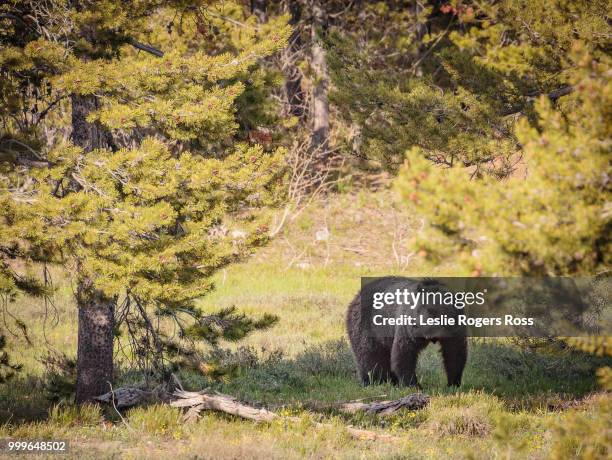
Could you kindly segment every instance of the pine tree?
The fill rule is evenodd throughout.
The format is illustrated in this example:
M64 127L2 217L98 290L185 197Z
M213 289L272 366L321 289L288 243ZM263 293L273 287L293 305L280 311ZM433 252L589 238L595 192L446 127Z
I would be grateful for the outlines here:
M308 157L309 166L305 171L313 185L323 183L333 162L331 153L330 134L329 74L324 44L331 13L347 8L350 2L324 2L317 0L294 0L279 2L251 0L251 13L261 22L271 18L276 18L291 15L290 23L293 27L288 46L283 53L280 63L274 63L283 70L285 82L282 96L284 101L285 112L293 117L288 121L294 125L301 124L305 129L299 133L294 133L294 141L301 142L297 137L304 136L305 153Z
M521 150L514 127L518 119L525 117L535 126L537 118L533 102L541 95L547 95L552 103L560 103L573 89L570 83L573 62L569 57L573 40L580 40L596 60L607 53L609 27L606 15L608 6L606 1L521 0L481 1L424 2L422 8L412 2L364 2L363 16L371 28L359 21L355 26L336 30L329 44L329 58L335 89L332 100L347 122L359 126L364 141L360 154L395 173L402 163L406 150L415 147L432 162L444 166L472 166L476 175L491 174L501 178L511 174L520 160Z
M427 222L414 242L414 251L434 264L449 263L453 274L508 276L608 276L611 260L610 164L611 102L609 31L606 2L508 1L484 3L457 2L440 7L464 25L448 35L432 53L441 66L440 97L430 108L439 103L441 119L432 120L430 111L410 115L424 107L417 99L427 94L434 79L425 82L424 90L403 92L411 105L408 117L422 123L422 140L411 135L392 137L396 147L406 140L405 161L396 184L401 194ZM567 339L572 347L602 356L610 356L610 341L605 337ZM610 367L604 367L597 372L603 388L610 388ZM454 93L443 91L449 83ZM436 123L441 130L430 130ZM449 128L445 116L453 121Z
M536 102L536 110L539 129L533 128L525 118L519 122L516 131L528 170L526 178L518 175L501 182L492 175L470 181L473 171L469 168L437 168L423 157L416 147L409 152L407 161L398 180L398 186L404 198L410 201L427 219L428 229L419 236L415 246L434 262L449 259L458 261L461 271L467 274L566 276L591 275L608 271L611 261L610 165L611 103L610 58L604 55L596 59L578 43L570 57L574 65L570 81L576 91L568 98L565 111L556 110L544 95Z
M3 91L6 97L22 94L20 87L38 91L47 88L60 100L72 102L72 142L58 141L49 148L31 148L38 134L9 121L2 139L16 139L36 154L38 164L17 169L16 163L31 162L21 151L11 151L12 162L4 164L6 176L0 196L3 224L0 236L1 252L32 261L61 264L73 271L78 281L79 331L77 402L107 391L113 368L114 307L121 296L130 300L150 325L146 308L178 320L177 312L185 313L195 322L193 327L181 328L183 335L214 340L215 333L227 338L240 338L251 330L272 325L272 317L254 321L229 311L219 314L221 327L209 327L212 319L199 313L192 302L213 288L209 277L218 269L247 254L251 248L266 241L267 230L261 208L275 201L282 173L282 149L264 152L260 146L246 143L239 125L249 120L241 117L241 99L263 82L255 67L259 59L283 49L290 31L282 18L260 28L231 18L242 15L241 6L230 2L203 2L184 9L179 2L66 2L56 1L49 17L37 17L45 34L22 22L22 15L11 21L13 29L25 28L18 40L10 33L0 53L1 69L10 77ZM5 260L2 285L8 290L16 288L16 274ZM140 37L160 40L159 48L138 41ZM12 8L35 8L34 2L14 2ZM211 34L219 37L211 46L204 38ZM23 74L41 75L34 83ZM23 105L32 103L31 98L23 98ZM177 26L171 18L181 18Z

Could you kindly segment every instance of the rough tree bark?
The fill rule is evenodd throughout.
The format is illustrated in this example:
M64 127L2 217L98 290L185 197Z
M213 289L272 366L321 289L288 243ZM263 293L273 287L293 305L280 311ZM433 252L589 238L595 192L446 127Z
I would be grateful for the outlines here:
M301 118L304 116L304 109L305 99L304 92L302 88L302 74L296 63L296 57L301 53L303 45L300 30L298 26L301 20L302 9L299 0L289 0L287 4L288 11L291 15L291 19L289 23L293 28L287 48L283 51L284 71L286 78L284 87L289 114Z
M115 148L112 137L109 132L102 127L98 122L90 123L86 120L87 116L100 108L100 102L98 97L91 95L84 96L80 95L71 95L72 121L72 140L74 144L83 148L86 153L94 149L105 148L115 150Z
M86 402L91 401L94 397L107 392L113 377L113 362L114 316L116 299L108 297L94 287L91 279L84 277L79 280L77 291L78 321L77 380L76 391L76 402L80 404ZM83 148L85 152L100 148L114 149L111 135L98 123L89 123L86 119L89 113L99 108L99 99L95 96L72 95L71 99L72 107L72 140L74 144Z
M321 0L312 0L311 55L314 74L313 97L312 107L313 129L311 140L311 149L316 153L317 159L317 166L321 166L327 160L329 145L329 103L328 98L329 78L324 49L320 40L319 35L325 29L326 23L326 14Z

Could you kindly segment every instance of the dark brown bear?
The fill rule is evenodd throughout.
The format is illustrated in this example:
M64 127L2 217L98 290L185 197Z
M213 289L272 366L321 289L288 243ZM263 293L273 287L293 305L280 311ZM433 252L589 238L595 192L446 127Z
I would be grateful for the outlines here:
M441 284L431 280L416 280L404 278L382 278L365 285L349 306L347 317L347 328L352 350L356 360L360 380L364 385L389 381L395 384L411 386L417 384L416 367L419 354L429 343L440 343L448 385L459 387L467 357L467 341L464 327L447 328L436 326L400 326L372 327L372 316L383 311L372 309L372 292L394 292L398 289L407 289L415 292L424 291L438 291L447 292ZM440 305L418 305L413 310L404 305L393 304L384 306L385 315L439 316L442 311ZM461 312L455 308L445 306L442 313L456 318Z

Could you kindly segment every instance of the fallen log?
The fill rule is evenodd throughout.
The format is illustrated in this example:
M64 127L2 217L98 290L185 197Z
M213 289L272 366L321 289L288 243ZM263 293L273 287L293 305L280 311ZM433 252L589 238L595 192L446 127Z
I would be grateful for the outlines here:
M258 408L242 403L232 396L206 390L195 392L184 391L179 384L179 388L170 395L164 392L164 397L159 399L159 392L151 392L132 387L120 388L95 398L96 401L111 404L117 409L132 407L139 404L149 403L156 399L170 402L170 406L187 409L183 417L184 421L191 421L197 419L202 410L214 410L257 422L270 422L281 418L288 421L297 422L301 420L297 417L282 417L264 408ZM361 400L342 404L339 410L349 413L360 411L385 416L404 408L411 410L423 409L429 403L429 396L422 393L415 393L393 401L382 401L370 403L365 403ZM387 434L369 430L361 429L349 425L345 427L349 434L355 438L363 440L397 440L397 437ZM316 427L330 427L330 424L315 422Z
M260 409L249 406L242 403L232 396L216 393L212 394L205 391L199 392L190 392L182 390L178 390L173 393L178 398L169 404L174 407L185 408L190 408L186 415L186 420L198 415L201 410L215 410L259 422L264 421L270 422L277 417L277 415L265 409Z
M139 405L144 405L156 402L169 402L172 398L169 388L176 388L183 389L180 381L175 374L171 374L172 381L171 384L161 384L151 389L143 389L135 386L127 387L122 387L115 389L109 384L110 392L91 398L95 401L108 404L112 404L116 409L123 409Z
M135 387L122 387L99 396L94 397L93 400L95 401L113 405L118 409L123 409L150 402L154 396L152 391L145 391Z
M231 396L218 393L210 393L206 391L196 392L189 392L181 390L176 390L173 395L178 398L170 403L172 407L189 408L184 417L185 421L193 420L198 417L201 410L214 410L223 412L258 422L269 422L281 418L279 415L265 409L260 409L249 406L240 402L235 398ZM398 438L391 435L363 429L359 429L349 425L345 427L348 433L355 438L363 440L393 440ZM298 417L282 417L283 419L295 422L301 421ZM314 426L321 427L329 427L332 425L316 422Z

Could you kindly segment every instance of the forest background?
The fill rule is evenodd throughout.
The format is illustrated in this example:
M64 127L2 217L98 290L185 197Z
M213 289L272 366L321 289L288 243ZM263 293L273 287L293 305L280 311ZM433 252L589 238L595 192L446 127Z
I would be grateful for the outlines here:
M337 456L480 457L492 451L498 456L607 458L610 447L610 339L606 337L549 341L473 340L464 386L459 390L443 389L438 356L431 350L421 360L422 387L433 397L427 410L385 417L339 414L334 403L366 397L396 398L414 390L388 386L358 387L343 330L343 312L364 276L396 274L419 276L608 276L610 261L610 9L607 1L265 1L8 1L0 5L0 174L0 291L2 295L1 357L3 438L69 438L83 455L120 453L141 456L177 450L204 456ZM183 424L179 410L156 404L123 414L87 404L92 398L121 385L137 385L153 396L170 391L176 379L192 390L212 388L300 419L289 428L275 422L264 427L206 413L196 424ZM350 424L393 435L398 440L382 445L350 438L345 426ZM264 440L281 437L282 443L269 447Z

